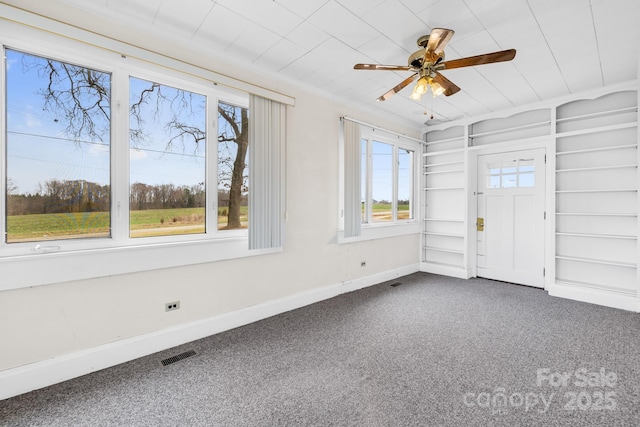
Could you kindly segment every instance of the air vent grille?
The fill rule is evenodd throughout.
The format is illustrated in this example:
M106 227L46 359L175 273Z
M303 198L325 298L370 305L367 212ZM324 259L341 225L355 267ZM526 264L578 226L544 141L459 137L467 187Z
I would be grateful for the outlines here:
M190 350L163 360L161 362L163 366L166 366L192 356L196 355L196 353L194 350Z

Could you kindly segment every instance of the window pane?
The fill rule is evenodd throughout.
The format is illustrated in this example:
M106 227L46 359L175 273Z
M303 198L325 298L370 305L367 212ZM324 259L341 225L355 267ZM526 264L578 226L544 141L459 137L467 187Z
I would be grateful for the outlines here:
M393 177L393 145L383 143L376 141L372 141L372 222L385 222L392 221L392 205L393 193L392 189Z
M413 219L412 205L413 183L413 152L399 147L398 152L398 182L397 219L402 220Z
M501 179L500 175L493 175L488 177L489 179L488 184L489 188L495 189L501 187Z
M7 110L6 155L7 243L88 237L108 237L110 233L110 74L13 50L6 48L6 106Z
M367 140L362 138L361 143L361 176L360 180L361 184L361 219L362 223L367 223L368 221L366 210L367 190Z
M206 96L149 81L130 77L130 237L143 237L203 233L205 229L205 198Z
M248 198L249 194L248 155L249 130L248 121L249 114L248 109L227 104L220 103L218 107L218 230L224 230L248 228Z
M520 174L519 177L519 187L535 187L535 174L533 173L526 173L524 174Z
M517 187L517 175L515 174L510 174L506 175L502 175L502 188L513 188Z

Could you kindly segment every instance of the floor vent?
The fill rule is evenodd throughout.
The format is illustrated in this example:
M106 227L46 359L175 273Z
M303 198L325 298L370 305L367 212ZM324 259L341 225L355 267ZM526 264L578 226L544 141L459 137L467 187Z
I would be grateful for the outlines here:
M163 360L161 362L163 366L166 366L192 356L196 355L196 351L190 350L185 352L171 357Z
M401 282L396 282L390 285L392 287L396 287L402 284Z

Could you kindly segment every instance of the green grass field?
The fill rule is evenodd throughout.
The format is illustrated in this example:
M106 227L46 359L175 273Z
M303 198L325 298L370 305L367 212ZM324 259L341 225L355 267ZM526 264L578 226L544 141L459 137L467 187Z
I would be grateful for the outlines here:
M7 242L12 242L41 240L47 240L82 237L104 237L109 235L109 215L104 212L93 212L90 213L42 214L9 216L7 220ZM132 237L142 237L160 235L191 234L204 232L204 208L180 208L178 209L163 209L132 211L130 218L130 228ZM220 208L218 219L218 228L226 226L226 209ZM244 205L241 209L241 219L242 223L247 223L248 208Z
M109 236L109 215L104 212L94 212L90 213L42 214L9 216L7 226L7 242L12 242L59 239L85 237L104 237ZM165 235L196 234L204 232L204 208L179 208L177 209L160 209L131 211L130 222L131 237L144 237ZM376 221L391 221L391 204L374 204L372 213ZM224 228L226 224L226 208L220 208L218 218L218 229ZM398 219L409 219L409 205L399 205ZM244 205L241 209L241 222L246 225L248 216L248 207Z
M375 221L392 221L392 204L384 204L378 203L372 205L372 215ZM398 205L398 220L406 219L410 219L410 205L406 204L401 204L403 205Z

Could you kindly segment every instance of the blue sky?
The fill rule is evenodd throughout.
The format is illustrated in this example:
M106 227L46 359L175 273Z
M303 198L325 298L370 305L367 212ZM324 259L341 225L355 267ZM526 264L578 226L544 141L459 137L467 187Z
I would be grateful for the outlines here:
M46 87L46 76L39 75L36 69L23 67L23 53L6 49L7 81L7 176L20 193L35 193L40 185L49 180L86 180L104 185L109 184L110 154L110 142L108 133L101 140L83 136L76 140L65 133L67 120L44 108L44 98L39 92ZM145 131L148 135L147 139L130 151L131 182L143 182L151 185L172 183L176 185L196 185L204 181L204 143L198 149L192 144L180 145L170 152L166 150L167 135L163 128L169 112L165 110L156 120L148 113L145 119ZM26 54L26 61L31 63L38 58ZM181 120L192 121L197 119L181 117ZM200 119L200 127L204 128L204 118ZM132 90L137 82L132 81ZM165 87L168 93L171 88Z
M392 186L393 180L393 167L392 163L393 159L393 146L389 144L373 141L372 144L372 199L376 201L391 201L393 192ZM411 156L401 147L398 151L398 200L407 200L410 198L411 172ZM365 188L367 175L365 167L362 167L361 174L361 191L364 192ZM362 159L364 162L364 155Z

